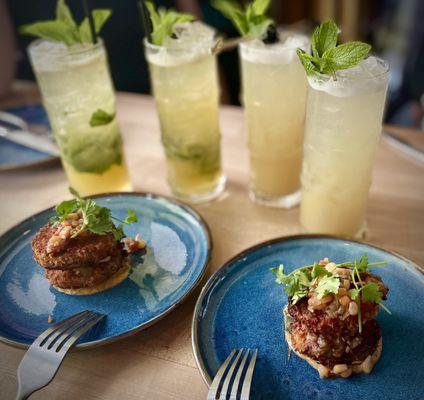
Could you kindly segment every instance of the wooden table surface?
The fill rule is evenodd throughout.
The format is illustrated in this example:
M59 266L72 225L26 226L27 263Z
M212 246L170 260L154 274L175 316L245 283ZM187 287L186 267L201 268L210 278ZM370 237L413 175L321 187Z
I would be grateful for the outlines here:
M182 306L149 329L124 340L100 348L73 353L68 356L52 384L34 395L32 399L100 399L104 400L157 399L206 399L207 388L197 369L192 352L190 331L193 308L200 289L199 287ZM300 233L298 208L288 211L261 207L251 203L247 196L248 166L244 118L241 108L223 106L221 114L223 164L228 180L226 191L222 197L214 202L193 207L205 218L210 227L214 242L214 250L208 276L229 258L247 247L271 238ZM382 141L378 151L369 203L367 221L367 241L398 252L424 265L424 164L414 160ZM159 126L152 98L133 94L118 94L118 116L122 127L129 166L135 190L170 195L166 180L165 162L159 138ZM53 205L68 196L66 178L59 164L40 168L0 173L1 232L34 213ZM16 387L16 370L24 351L0 344L0 399L14 399ZM423 134L420 143L424 143Z

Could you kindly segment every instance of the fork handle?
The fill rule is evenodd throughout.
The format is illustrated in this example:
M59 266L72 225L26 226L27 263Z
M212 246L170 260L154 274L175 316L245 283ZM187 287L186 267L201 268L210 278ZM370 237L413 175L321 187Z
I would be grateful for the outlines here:
M22 387L19 383L18 392L15 400L25 400L29 398L30 396L34 391L35 390L28 390L28 388Z

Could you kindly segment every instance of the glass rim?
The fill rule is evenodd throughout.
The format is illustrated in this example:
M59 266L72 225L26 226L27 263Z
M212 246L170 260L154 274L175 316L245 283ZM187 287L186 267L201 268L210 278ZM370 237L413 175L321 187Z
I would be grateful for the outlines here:
M198 45L194 47L193 46L182 47L178 48L169 47L164 45L157 45L153 44L149 41L147 37L143 37L143 44L145 49L153 50L155 51L159 51L162 49L175 53L182 53L186 52L193 51L194 48L197 49L205 49L209 50L213 48L214 45L218 39L216 38L207 45L201 46Z
M75 55L87 53L92 52L100 48L104 48L104 42L102 38L98 36L97 43L79 43L69 46L64 43L66 47L66 49L62 48L50 49L46 50L42 50L41 53L47 53L61 55ZM58 42L42 38L37 38L28 45L28 49L30 52L34 50L35 46L43 42L51 42L53 43Z
M372 80L387 76L389 75L391 70L388 62L377 56L372 55L366 58L371 58L371 57L375 59L384 66L384 70L375 75L371 76L349 77L340 77L346 80L355 81ZM307 77L309 78L307 79L320 78L327 81L333 77L333 75L325 74L317 72ZM337 71L336 70L336 74L341 71L348 71L348 70L356 67L357 66L346 69Z
M292 52L298 49L300 46L289 46L281 48L276 48L271 45L273 44L266 45L263 47L257 48L259 47L252 47L250 46L252 42L259 39L253 39L239 43L239 47L242 49L245 49L251 52L266 53L276 53L281 54L287 52ZM300 33L288 30L286 31L284 30L280 33L287 34L292 34L302 39L304 43L301 43L307 47L311 46L310 45L310 40L307 36Z

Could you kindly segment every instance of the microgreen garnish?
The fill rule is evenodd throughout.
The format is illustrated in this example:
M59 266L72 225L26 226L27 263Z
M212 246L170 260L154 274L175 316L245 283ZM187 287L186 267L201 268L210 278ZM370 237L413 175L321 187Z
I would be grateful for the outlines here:
M165 39L172 36L174 26L178 23L193 21L195 18L193 15L185 13L180 13L172 9L167 10L161 6L156 10L154 3L150 1L146 1L145 4L149 13L150 18L152 23L153 30L151 33L151 38L152 44L157 45L162 45Z
M272 268L271 271L275 274L276 278L276 282L279 284L283 284L286 293L291 299L293 304L295 304L302 298L308 296L309 288L311 280L311 276L308 268L304 267L295 270L288 274L285 274L284 269L284 265L280 265L279 267Z
M254 39L262 39L265 37L268 27L274 23L274 21L265 15L270 5L271 0L254 0L246 5L245 7L241 6L238 2L230 0L213 0L212 5L217 9L226 17L231 20L236 28L242 36Z
M328 270L322 265L318 263L313 264L300 267L287 274L284 271L284 265L270 269L276 276L276 283L284 285L284 290L289 297L292 304L296 304L301 299L306 297L313 291L319 299L329 294L337 294L341 286L341 279ZM339 264L335 264L335 268L344 268L349 269L351 278L354 288L349 290L349 296L351 300L356 301L358 308L358 324L359 332L362 332L361 302L373 302L380 305L386 312L391 313L382 303L383 297L383 293L380 286L375 281L362 282L361 273L367 273L370 268L385 265L385 262L376 262L370 263L366 255L363 255L359 260L346 262Z
M65 0L58 0L56 8L56 20L40 21L25 25L20 27L20 33L38 37L53 41L60 41L69 46L80 43L92 43L92 38L88 18L84 18L82 22L78 25L75 21L69 8L65 3ZM113 12L109 9L94 9L92 13L94 21L94 27L97 35L110 17Z
M311 39L312 47L312 56L301 49L297 49L297 53L308 75L312 75L318 73L331 75L335 76L336 71L350 68L355 66L362 60L366 58L372 47L368 44L357 41L348 42L343 44L337 45L338 35L340 31L338 27L334 21L330 20L325 22L315 29Z
M331 276L322 276L318 281L315 290L316 293L318 298L320 299L329 294L334 293L332 294L337 294L340 286L340 281L337 277Z
M93 113L90 119L89 123L91 127L106 125L110 123L115 117L115 113L110 114L105 111L101 109L99 109Z
M112 233L117 241L120 241L125 235L123 231L123 225L128 225L138 221L138 218L133 209L129 209L127 217L123 220L113 217L110 210L106 207L101 206L91 199L83 199L75 189L69 187L70 193L76 197L73 199L64 201L56 206L55 208L57 215L52 218L51 222L56 225L65 220L73 213L81 213L82 222L77 231L73 233L72 238L76 237L84 231L89 231L95 234L104 235ZM113 221L117 221L121 224L116 226Z

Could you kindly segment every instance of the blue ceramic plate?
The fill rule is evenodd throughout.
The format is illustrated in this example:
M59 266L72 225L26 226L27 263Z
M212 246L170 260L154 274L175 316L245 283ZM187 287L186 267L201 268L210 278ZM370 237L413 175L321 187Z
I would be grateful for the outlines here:
M110 208L115 217L124 218L129 207L133 208L139 216L139 222L125 228L126 235L133 236L139 233L147 243L146 254L134 256L129 277L121 284L107 291L89 296L71 296L61 293L50 287L49 282L43 277L43 269L32 259L31 240L39 229L48 222L53 213L52 209L46 210L27 219L4 234L0 239L0 340L16 345L27 346L42 332L49 326L48 315L52 315L55 321L59 321L82 310L88 309L106 314L107 318L96 330L80 339L78 347L89 347L110 342L146 328L163 317L178 305L192 291L202 278L210 258L211 242L207 226L200 216L187 206L165 198L148 194L124 193L97 196L97 202Z
M422 400L424 396L424 275L416 264L400 256L367 244L330 237L305 235L277 239L248 249L228 262L212 276L204 288L197 303L193 323L193 346L199 369L208 384L232 349L239 348L258 348L259 352L253 380L251 399L291 399L354 400L363 399L382 400L395 399ZM371 261L384 260L390 264L378 269L378 273L390 289L387 304L393 315L381 311L378 317L383 333L383 352L381 358L370 375L359 375L346 379L321 380L315 370L294 354L288 359L288 349L283 337L283 321L282 310L288 301L281 286L274 283L274 277L269 269L282 263L293 268L327 257L336 262L340 262L358 258L365 253Z
M59 159L58 157L53 155L24 146L13 142L7 139L0 137L0 171L22 168L32 167L45 164ZM34 131L46 133L50 128L47 115L42 105L36 105L32 106L26 106L5 110L6 111L20 118L28 124L30 128Z

